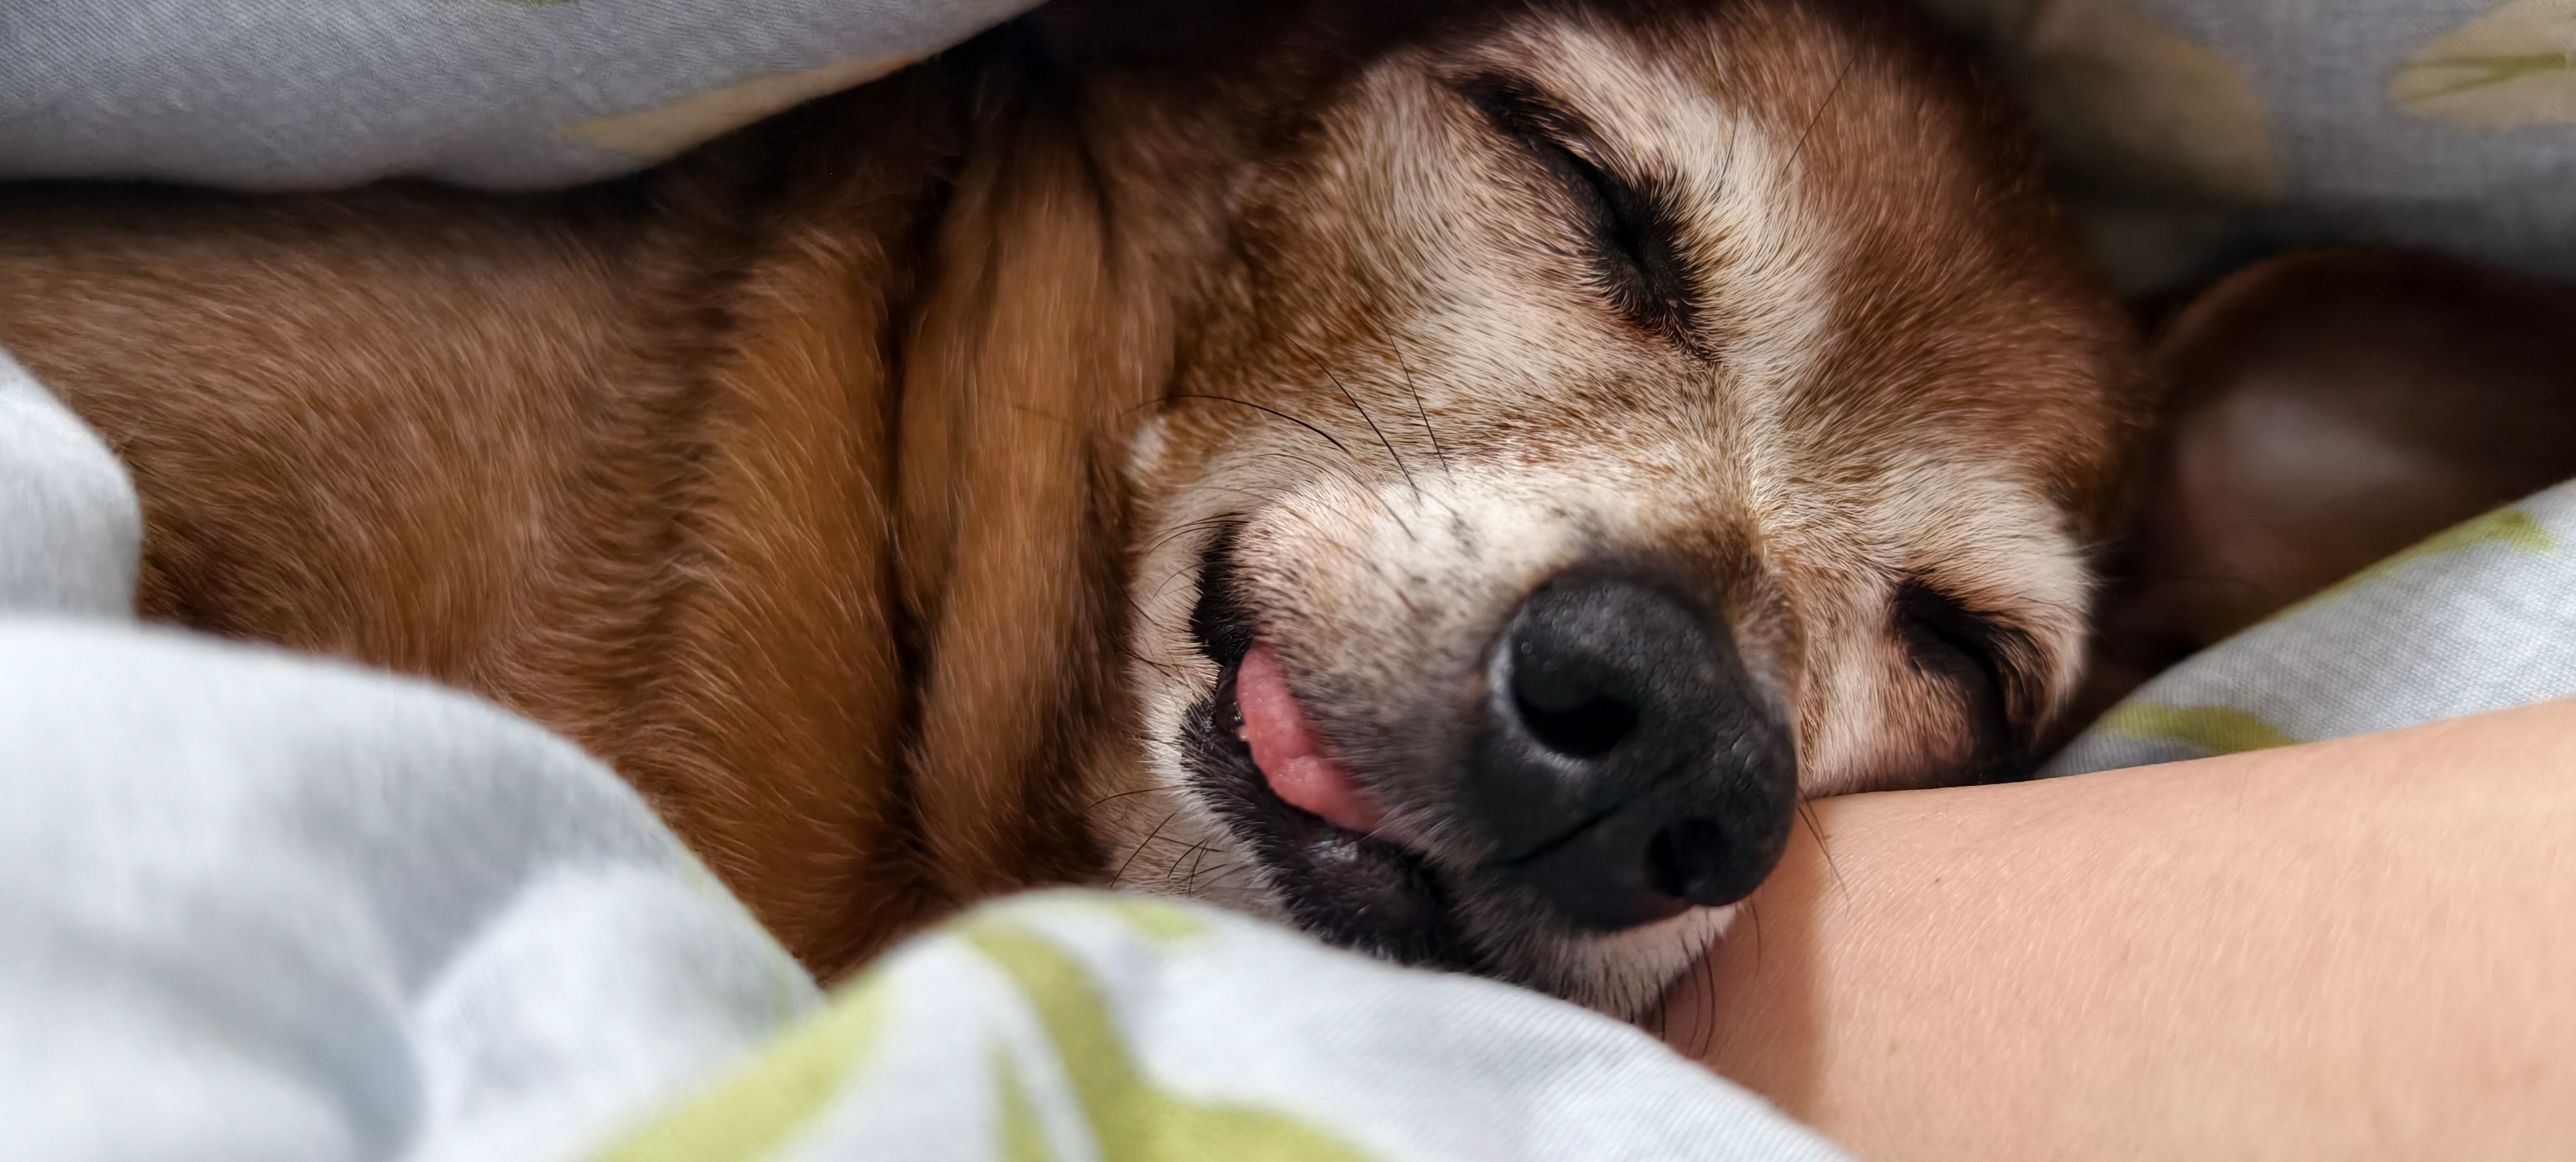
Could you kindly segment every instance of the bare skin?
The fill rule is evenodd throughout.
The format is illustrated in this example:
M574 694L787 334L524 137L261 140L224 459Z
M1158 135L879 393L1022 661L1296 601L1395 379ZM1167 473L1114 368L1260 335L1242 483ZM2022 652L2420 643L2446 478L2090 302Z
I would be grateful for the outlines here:
M2576 1156L2576 824L2576 700L2256 754L2024 784L1857 795L1813 804L1822 843L1804 829L1731 936L1671 995L1663 1023L1668 1039L1869 1159L2528 1158Z

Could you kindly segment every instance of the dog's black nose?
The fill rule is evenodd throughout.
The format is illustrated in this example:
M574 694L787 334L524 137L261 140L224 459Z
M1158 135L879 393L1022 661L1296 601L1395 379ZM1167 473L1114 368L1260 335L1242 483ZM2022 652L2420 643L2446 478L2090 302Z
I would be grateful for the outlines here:
M1725 628L1688 592L1635 572L1586 568L1560 574L1527 598L1493 648L1483 722L1464 777L1462 798L1497 841L1497 867L1532 888L1581 927L1613 931L1673 915L1688 906L1728 904L1748 894L1774 867L1787 838L1796 787L1793 751L1785 725L1749 679Z

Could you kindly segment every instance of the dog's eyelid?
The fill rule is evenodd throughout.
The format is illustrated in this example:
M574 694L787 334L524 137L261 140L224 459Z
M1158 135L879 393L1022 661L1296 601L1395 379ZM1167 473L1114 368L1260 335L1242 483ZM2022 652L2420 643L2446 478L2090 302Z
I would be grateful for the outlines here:
M2009 721L2029 712L2032 702L2031 675L2037 652L2034 638L2005 615L1975 607L1919 577L1908 577L1899 583L1892 608L1899 630L1915 654L1915 664L1931 671L1926 654L1946 647L1976 669L1975 680L1990 688L1996 710ZM1953 671L1953 681L1969 678Z
M1697 314L1692 276L1676 223L1677 214L1671 182L1656 174L1636 175L1610 160L1611 152L1586 122L1524 79L1502 74L1480 74L1457 85L1459 93L1500 132L1546 163L1584 204L1593 221L1586 224L1602 248L1601 276L1611 305L1632 323L1662 334L1693 352L1702 349L1690 322Z
M1535 153L1560 156L1585 171L1579 175L1600 190L1607 199L1651 208L1659 199L1647 195L1644 184L1626 173L1591 125L1524 79L1500 74L1483 74L1459 84L1459 93L1499 131Z

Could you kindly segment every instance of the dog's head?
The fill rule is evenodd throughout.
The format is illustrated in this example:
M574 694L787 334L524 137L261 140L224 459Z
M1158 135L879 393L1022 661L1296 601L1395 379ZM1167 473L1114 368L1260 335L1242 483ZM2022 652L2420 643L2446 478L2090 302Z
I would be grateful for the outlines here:
M2087 621L2086 565L2136 413L2123 325L2076 260L2010 124L1909 25L1777 2L1620 13L1543 6L1487 17L1382 57L1338 87L1237 190L1230 263L1183 353L1177 387L1134 444L1134 677L1151 798L1108 797L1093 812L1123 880L1271 908L1334 940L1412 961L1484 971L1618 1010L1651 1001L1778 859L1802 796L2006 777L2076 675Z

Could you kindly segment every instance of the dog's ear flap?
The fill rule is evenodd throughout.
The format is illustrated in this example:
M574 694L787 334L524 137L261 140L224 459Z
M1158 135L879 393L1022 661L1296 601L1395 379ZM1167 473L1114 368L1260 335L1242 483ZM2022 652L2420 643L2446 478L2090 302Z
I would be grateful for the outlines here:
M2297 253L2260 263L2225 279L2170 317L2153 343L2149 367L2165 393L2159 427L2143 465L2126 529L2107 565L2094 684L2126 687L2444 528L2576 475L2576 295L2461 262L2391 251L2348 249ZM2097 688L2082 700L2106 704L2115 692Z
M1133 420L1167 376L1174 347L1167 304L1109 219L1111 208L1064 106L1042 90L993 94L933 245L937 258L910 337L900 424L899 579L922 656L910 799L931 887L954 902L1098 874L1103 854L1089 848L1076 773L1094 741L1083 724L1124 721L1110 704L1123 632L1123 509L1114 479L1122 444L1110 433Z

